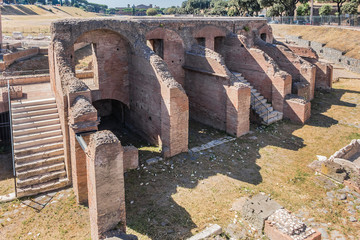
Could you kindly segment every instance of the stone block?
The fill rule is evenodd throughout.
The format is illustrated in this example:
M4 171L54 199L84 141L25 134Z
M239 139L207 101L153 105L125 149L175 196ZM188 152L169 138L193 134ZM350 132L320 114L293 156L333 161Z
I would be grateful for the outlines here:
M292 97L285 100L284 113L284 118L290 119L292 121L296 123L304 124L310 117L311 115L311 103L309 102L304 101L304 99L297 97Z
M124 150L123 156L124 160L124 170L125 172L129 170L136 169L139 165L138 153L138 149L136 147L132 146L126 146L123 148Z
M242 210L242 214L243 218L247 221L261 233L264 227L265 220L277 210L284 208L274 200L271 199L268 195L262 194L257 194L252 198L246 201L244 205Z
M321 173L341 183L346 179L348 175L347 174L344 168L344 167L339 164L332 161L326 161L322 163L321 168Z
M218 235L222 233L222 229L219 225L215 224L207 228L203 231L195 235L190 238L187 239L189 240L200 240L207 239L212 236Z

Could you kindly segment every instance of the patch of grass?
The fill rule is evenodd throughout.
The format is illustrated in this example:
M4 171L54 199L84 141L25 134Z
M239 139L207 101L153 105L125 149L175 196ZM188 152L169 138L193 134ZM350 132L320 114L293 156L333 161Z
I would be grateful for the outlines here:
M337 49L346 53L346 56L355 58L360 59L360 46L358 42L360 38L360 31L323 26L299 26L293 25L273 24L271 26L273 30L274 36L284 37L287 35L299 36L306 40L315 41L322 43L324 43L326 47ZM338 39L341 38L341 40Z

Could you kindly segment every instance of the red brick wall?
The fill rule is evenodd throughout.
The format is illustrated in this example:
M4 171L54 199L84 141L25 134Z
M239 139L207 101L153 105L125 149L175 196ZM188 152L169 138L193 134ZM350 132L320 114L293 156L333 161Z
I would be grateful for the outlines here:
M318 59L318 57L316 53L312 48L308 47L303 47L292 45L287 45L288 48L291 49L292 52L301 57L316 59Z
M6 54L3 57L3 61L4 61L6 66L8 66L17 60L24 58L31 57L36 55L39 54L39 48L30 48L28 49L22 50L17 52Z
M310 86L309 91L310 100L312 100L314 96L315 84L316 71L316 67L312 65L308 62L292 52L287 50L287 48L280 46L269 46L262 44L258 44L258 46L272 58L273 58L280 68L281 69L287 72L292 75L293 82L299 81L303 81L307 82Z
M164 28L157 28L151 31L146 34L146 40L157 39L163 39L164 43L164 60L167 64L170 71L175 80L182 85L184 84L184 79L185 75L184 71L182 67L185 62L184 51L185 53L183 41L180 36L175 32L171 30Z
M237 72L242 73L246 80L250 82L252 86L260 92L267 100L272 102L274 109L283 112L284 97L291 92L291 84L292 80L290 75L285 72L276 69L273 60L262 51L258 49L250 48L246 48L239 37L233 37L231 38L226 38L224 47L221 52L225 58L226 65L231 70Z
M315 59L306 58L306 60L310 62L316 66L316 73L315 88L318 89L331 89L332 87L333 71L333 67L331 64L327 63L321 62Z
M95 52L97 60L97 67L94 70L99 78L94 80L98 82L100 93L92 100L95 101L102 99L115 99L129 106L129 70L130 48L126 40L116 33L104 30L97 30L86 33L77 40L78 43L82 42L93 43L95 46Z

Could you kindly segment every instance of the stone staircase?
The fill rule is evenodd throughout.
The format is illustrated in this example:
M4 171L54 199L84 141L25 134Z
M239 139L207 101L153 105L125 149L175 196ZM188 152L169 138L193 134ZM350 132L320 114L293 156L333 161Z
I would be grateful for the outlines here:
M267 103L267 99L264 98L247 80L243 77L241 73L233 72L232 72L236 77L239 81L247 85L251 88L251 106L259 116L262 120L262 124L269 125L275 122L282 120L284 114L278 111L274 110L271 104Z
M63 138L56 103L54 98L29 101L15 100L11 101L13 133L16 177L17 197L31 196L40 193L65 187L68 183L67 172L66 174L63 142Z

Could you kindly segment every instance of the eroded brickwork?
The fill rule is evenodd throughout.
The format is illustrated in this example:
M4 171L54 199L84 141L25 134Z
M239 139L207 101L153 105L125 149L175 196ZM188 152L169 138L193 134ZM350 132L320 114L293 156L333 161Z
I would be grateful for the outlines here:
M160 18L104 19L98 18L87 20L63 20L52 23L52 41L49 51L50 75L52 87L55 93L64 138L68 172L72 174L73 184L79 202L89 201L92 230L94 240L121 222L125 231L125 215L123 175L124 170L136 168L138 162L137 149L122 146L120 142L114 138L112 132L89 134L97 131L101 116L112 112L111 108L105 110L106 104L94 104L98 101L120 101L127 113L122 115L122 122L150 143L160 145L164 158L188 151L189 118L194 119L238 137L248 132L250 125L250 107L254 98L254 88L265 98L280 115L303 124L310 116L310 101L313 97L317 75L322 78L321 84L326 85L332 69L322 65L307 51L311 63L299 57L296 53L303 53L298 49L294 52L284 46L272 46L273 38L271 29L264 20L257 18ZM91 73L86 80L81 80L75 73L75 49L91 45ZM305 96L288 97L294 93L293 88L295 82L304 82L307 87L297 91ZM113 191L112 196L120 201L113 204L102 193L109 190ZM75 134L84 136L87 147L80 146ZM112 221L104 222L102 214ZM316 69L322 69L324 73L319 75ZM114 139L109 142L101 142L105 139ZM302 102L293 100L298 97Z

